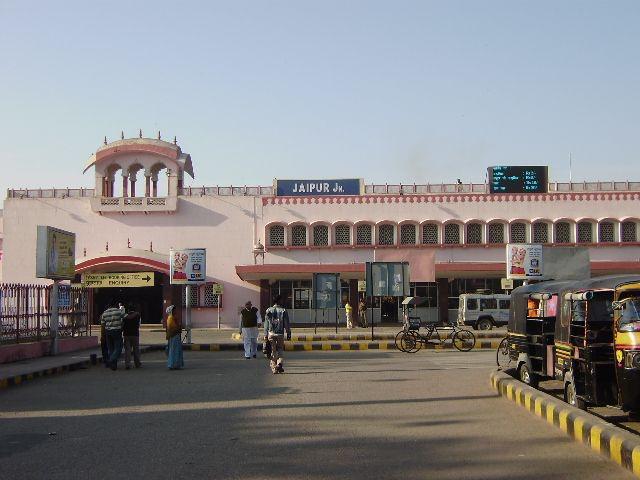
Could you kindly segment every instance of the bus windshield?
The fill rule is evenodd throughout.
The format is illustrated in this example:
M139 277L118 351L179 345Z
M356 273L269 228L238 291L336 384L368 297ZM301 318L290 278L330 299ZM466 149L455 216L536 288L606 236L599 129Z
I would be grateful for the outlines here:
M620 317L619 331L640 331L640 297L631 297L624 300L622 304L622 309Z

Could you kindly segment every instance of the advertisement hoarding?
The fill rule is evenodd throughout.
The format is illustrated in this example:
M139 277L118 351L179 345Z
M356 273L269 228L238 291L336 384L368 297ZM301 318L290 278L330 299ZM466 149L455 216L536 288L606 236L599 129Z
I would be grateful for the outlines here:
M340 282L339 274L335 273L313 273L313 290L314 294L313 301L313 308L318 309L330 309L339 308L338 302Z
M410 295L409 286L409 262L366 262L366 288L367 296L392 296L401 297Z
M189 249L171 249L169 261L170 267L170 284L193 284L204 283L206 280L206 249L202 248L191 248Z
M37 226L36 265L36 277L58 280L70 280L74 278L75 274L75 233L70 232L48 226Z
M506 275L508 279L543 279L543 247L539 244L507 244L506 249Z

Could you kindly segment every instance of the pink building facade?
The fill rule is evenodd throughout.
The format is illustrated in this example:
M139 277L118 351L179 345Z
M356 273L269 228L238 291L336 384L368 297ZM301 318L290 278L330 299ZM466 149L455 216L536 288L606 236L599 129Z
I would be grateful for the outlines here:
M505 244L530 242L551 245L582 245L590 250L592 276L610 273L640 273L639 212L640 182L594 182L575 184L550 183L546 194L488 194L484 184L420 185L367 185L360 196L275 196L273 187L185 187L185 178L195 177L191 157L176 144L158 139L136 138L107 143L97 150L84 168L95 174L94 189L9 190L3 212L2 282L35 283L36 226L49 225L76 233L76 282L84 272L154 272L156 286L127 289L99 289L92 297L97 312L111 296L154 306L144 308L144 323L160 323L164 304L185 302L183 288L168 285L169 249L203 247L207 249L207 283L192 290L193 320L195 327L237 326L238 308L248 299L266 309L273 295L282 294L294 323L330 322L329 314L315 313L311 308L311 279L314 272L339 272L342 280L342 300L355 306L359 298L358 281L365 277L365 261L409 261L413 294L431 298L431 306L422 314L442 319L453 316L459 294L482 289L500 292L500 279L505 276ZM398 299L375 298L370 310L377 321L394 322L398 320ZM221 297L215 294L217 284L224 288Z

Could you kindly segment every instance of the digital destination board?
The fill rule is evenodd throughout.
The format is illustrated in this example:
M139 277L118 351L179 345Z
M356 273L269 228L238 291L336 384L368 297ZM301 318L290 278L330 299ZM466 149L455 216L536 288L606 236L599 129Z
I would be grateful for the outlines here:
M548 166L494 166L488 168L488 177L490 193L547 193L548 189Z

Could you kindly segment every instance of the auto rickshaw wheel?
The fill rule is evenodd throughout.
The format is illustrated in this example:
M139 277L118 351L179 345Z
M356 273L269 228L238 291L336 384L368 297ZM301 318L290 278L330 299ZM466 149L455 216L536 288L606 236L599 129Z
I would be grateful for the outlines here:
M537 375L532 372L531 371L526 363L522 363L520 366L518 371L520 380L527 385L531 386L535 388L537 387L538 381Z

